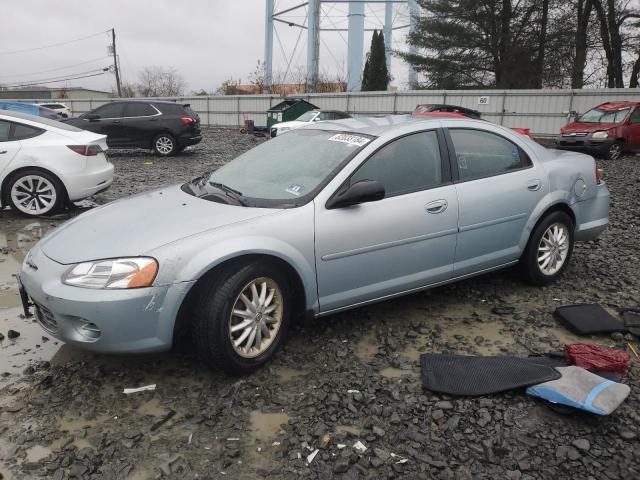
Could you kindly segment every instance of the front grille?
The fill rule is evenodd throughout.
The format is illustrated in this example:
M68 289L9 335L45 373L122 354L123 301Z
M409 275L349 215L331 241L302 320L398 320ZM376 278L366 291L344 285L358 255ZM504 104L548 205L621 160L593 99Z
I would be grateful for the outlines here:
M50 310L38 303L34 302L36 317L37 320L44 329L49 332L52 333L56 332L58 328L58 325L54 315Z
M562 141L559 143L563 146L580 146L584 145L584 142L582 141L566 142L568 141Z
M565 137L582 137L587 136L587 132L575 132L573 133L563 133L562 136Z

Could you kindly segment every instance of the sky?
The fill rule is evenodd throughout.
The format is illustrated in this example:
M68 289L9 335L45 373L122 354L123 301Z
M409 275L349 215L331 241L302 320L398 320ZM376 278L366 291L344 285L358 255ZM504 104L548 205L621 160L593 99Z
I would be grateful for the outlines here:
M248 83L249 75L264 56L264 34L265 0L20 0L3 9L0 33L0 84L11 86L65 77L97 74L113 63L108 52L111 28L115 28L117 49L122 81L135 84L140 69L149 66L173 67L182 74L186 82L186 93L198 90L214 91L222 82L230 78ZM274 39L274 71L293 71L306 63L306 31L278 22ZM320 71L332 76L338 74L346 78L347 32L322 32L320 47ZM347 6L343 3L322 2L321 28L347 28ZM76 86L111 91L116 83L112 72L96 76L46 84L51 87ZM365 9L365 28L381 27L384 16L384 6L372 4ZM392 61L392 84L406 89L407 65L395 57ZM398 5L394 7L395 26L406 25L408 12L406 6ZM407 29L394 30L393 47L398 50L405 50L404 36ZM306 12L304 8L281 17L291 22L304 23ZM275 0L276 12L301 4L303 0ZM365 32L365 55L371 40L371 32ZM79 39L84 39L48 48L41 47Z

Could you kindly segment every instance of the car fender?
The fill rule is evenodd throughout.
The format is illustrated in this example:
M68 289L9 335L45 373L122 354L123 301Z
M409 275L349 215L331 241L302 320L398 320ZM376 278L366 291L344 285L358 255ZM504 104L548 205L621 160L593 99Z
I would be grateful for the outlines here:
M164 279L173 279L173 282L187 282L198 280L205 274L216 267L229 260L249 255L266 255L278 258L291 266L297 273L304 287L307 308L317 311L318 305L315 266L309 262L303 252L291 244L276 238L260 235L253 236L231 237L223 239L216 238L207 248L201 249L202 242L196 242L201 246L192 250L192 254L186 254L176 259L167 261L161 261L161 267L157 281L162 284Z
M574 201L572 192L564 190L555 190L546 194L538 203L530 215L525 228L522 233L519 243L520 251L524 251L529 240L531 234L535 226L548 210L558 205L563 205L570 208Z

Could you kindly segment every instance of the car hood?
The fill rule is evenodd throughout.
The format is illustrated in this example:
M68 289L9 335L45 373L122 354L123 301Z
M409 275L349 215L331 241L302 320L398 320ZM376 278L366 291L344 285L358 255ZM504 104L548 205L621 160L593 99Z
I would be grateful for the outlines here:
M290 129L299 128L303 126L308 125L312 122L292 121L288 121L290 122L285 122L279 123L273 126L279 129L283 127L292 128Z
M142 255L165 244L206 231L220 228L273 213L279 210L229 205L199 198L182 191L178 185L143 193L93 209L63 224L41 240L39 246L46 256L59 263L68 264L100 259Z
M607 130L619 126L619 124L613 123L593 123L573 122L568 124L561 128L561 133L565 134L566 133L592 132L603 130Z

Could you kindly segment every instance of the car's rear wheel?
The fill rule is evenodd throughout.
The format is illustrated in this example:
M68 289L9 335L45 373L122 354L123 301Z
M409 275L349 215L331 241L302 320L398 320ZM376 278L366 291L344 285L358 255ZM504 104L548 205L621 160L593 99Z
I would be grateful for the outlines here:
M63 187L58 179L47 172L33 169L35 170L25 170L11 177L7 185L7 197L12 209L22 215L29 216L38 216L51 214L59 208L64 202L65 195Z
M530 283L541 286L546 285L556 280L564 271L567 267L573 250L574 242L574 226L570 217L564 212L556 211L549 214L540 221L533 231L521 260L521 265L525 279Z
M193 338L199 355L208 366L215 369L219 368L234 375L250 373L270 360L284 342L291 316L292 293L288 280L271 262L258 261L207 280L198 296L199 300L194 309Z
M609 147L606 153L606 159L611 160L617 160L622 156L623 152L623 146L622 142L618 141L616 141Z
M161 156L169 156L176 152L177 146L176 141L172 135L165 133L163 133L156 136L153 141L153 148L156 153Z

